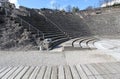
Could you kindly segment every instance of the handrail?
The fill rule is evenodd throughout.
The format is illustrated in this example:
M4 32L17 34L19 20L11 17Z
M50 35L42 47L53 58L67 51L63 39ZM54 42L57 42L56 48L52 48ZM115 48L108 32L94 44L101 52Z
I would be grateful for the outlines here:
M59 27L58 26L57 24L56 24L47 17L42 13L41 12L42 16L46 17L44 18L46 19L52 23L54 25L62 32L64 33L64 31Z
M43 17L49 21L54 25L63 33L69 37L67 38L70 38L68 34L61 29L60 27L47 17L41 12L40 12Z
M39 35L39 33L41 33L43 37L44 40L44 33L20 17L16 15L16 16L20 20L21 26L23 22L26 23L28 25L29 25L28 28L30 29L30 27L34 28L38 32L38 35ZM10 12L10 11L5 10L6 11L6 16L8 14L8 12ZM6 3L5 3L6 4ZM6 8L5 9L6 9Z
M49 21L58 28L61 32L65 33L60 27L59 28L57 24L56 24L47 17L41 12L40 12L43 17ZM35 11L35 12L39 13L36 11Z
M38 36L40 32L41 33L44 40L45 35L44 37L44 33L32 25L20 17L18 15L17 18L21 21L20 24L21 22L21 26L23 22L27 24L29 26L29 30L31 26L33 28L38 32Z

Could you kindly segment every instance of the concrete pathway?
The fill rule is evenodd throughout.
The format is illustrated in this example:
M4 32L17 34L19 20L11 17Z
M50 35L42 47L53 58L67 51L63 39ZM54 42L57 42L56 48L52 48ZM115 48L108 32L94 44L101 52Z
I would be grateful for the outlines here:
M67 65L71 64L69 65L80 64L96 63L105 62L115 62L116 60L115 58L110 55L107 54L102 51L98 50L86 50L82 51L72 51L56 52L46 52L48 51L44 52L30 51L25 51L21 52L17 51L18 52L13 51L15 52L11 51L13 52L8 51L4 52L6 51L2 52L1 50L0 55L0 66L4 67L5 66L22 66L20 65L25 66L37 66L46 65L50 66L59 65Z

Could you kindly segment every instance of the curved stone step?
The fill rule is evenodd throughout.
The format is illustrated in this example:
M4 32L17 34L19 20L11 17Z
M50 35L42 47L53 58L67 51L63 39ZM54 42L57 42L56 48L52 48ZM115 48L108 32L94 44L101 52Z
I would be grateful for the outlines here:
M69 39L65 37L52 41L52 44L50 48L51 49L55 47L61 43L67 41Z
M59 36L51 38L53 41L58 39L65 38L67 37L63 35L61 36Z
M88 42L93 39L89 38L88 39L84 39L80 44L81 47L87 49L89 49Z
M78 39L78 40L74 42L73 47L78 47L82 48L80 44L85 38L82 38Z
M89 49L96 49L95 45L94 47L94 42L98 41L96 40L99 40L93 37L87 37L89 38L82 37L84 38L80 38L74 41L73 42L72 44L74 48Z
M58 36L63 36L63 34L53 34L51 35L46 35L45 38L57 37Z
M89 48L92 49L97 49L95 45L93 44L99 40L95 39L94 40L90 40L88 43Z

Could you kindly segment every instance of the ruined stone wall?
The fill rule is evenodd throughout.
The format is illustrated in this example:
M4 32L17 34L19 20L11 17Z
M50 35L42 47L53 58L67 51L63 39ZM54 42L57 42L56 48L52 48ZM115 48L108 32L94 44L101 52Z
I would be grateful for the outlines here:
M27 26L23 26L21 23L20 25L21 21L23 23L20 19L20 22L17 21L18 18L13 16L16 16L15 12L16 10L14 4L12 4L8 2L8 3L1 7L0 12L0 50L28 50L32 49L30 50L34 49L32 50L36 49L37 44L36 41L37 39L35 34L32 34L32 32L28 30L28 26L26 25Z

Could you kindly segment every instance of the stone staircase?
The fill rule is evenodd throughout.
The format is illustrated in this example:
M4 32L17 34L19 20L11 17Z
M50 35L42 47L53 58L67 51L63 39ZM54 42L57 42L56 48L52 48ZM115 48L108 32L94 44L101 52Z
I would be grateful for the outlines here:
M86 36L91 35L90 31L87 29L89 29L87 25L84 23L84 21L74 14L70 13L61 12L55 11L45 10L41 10L37 12L41 14L42 13L43 14L53 22L61 29L66 33L70 36L69 37L73 38L82 36Z
M39 12L37 12L33 9L28 9L28 10L30 13L30 17L26 16L18 16L21 18L26 21L32 25L36 28L40 30L40 32L41 30L44 35L44 39L46 39L51 38L52 40L52 46L51 44L50 48L54 48L55 47L61 43L67 41L69 39L67 35L61 30L53 23L48 19L44 17L46 16L44 16L37 13Z

